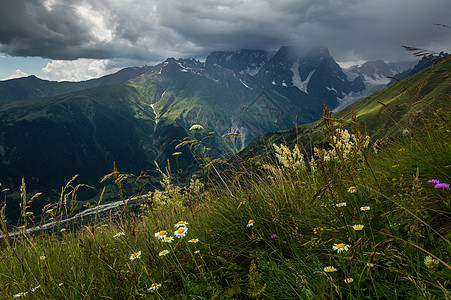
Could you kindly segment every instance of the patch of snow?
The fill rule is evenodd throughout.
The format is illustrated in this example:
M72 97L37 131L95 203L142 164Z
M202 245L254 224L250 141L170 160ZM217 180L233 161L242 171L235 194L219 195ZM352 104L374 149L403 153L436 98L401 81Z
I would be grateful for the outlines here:
M284 80L282 83L282 86L287 87L288 86L285 82Z
M239 78L240 81L246 88L251 89L248 85L247 85L240 79Z
M338 94L338 92L335 88L327 87L326 88L327 90L332 91L333 91Z
M271 83L272 85L276 85L276 81L275 83L274 79Z
M371 76L371 77L364 74L363 76L364 78L365 83L368 83L374 85L387 85L391 80L391 79L376 73Z
M295 86L300 90L308 94L307 89L308 88L308 84L313 74L315 73L316 69L310 72L305 80L303 82L300 76L298 68L299 68L299 62L294 62L291 68L291 70L293 73L292 81L294 86Z

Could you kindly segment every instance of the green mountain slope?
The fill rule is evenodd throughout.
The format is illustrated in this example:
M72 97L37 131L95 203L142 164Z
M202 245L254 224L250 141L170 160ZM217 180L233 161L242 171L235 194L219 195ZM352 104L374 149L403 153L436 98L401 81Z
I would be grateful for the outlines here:
M451 60L448 58L440 63L405 79L389 86L370 96L356 102L335 114L336 118L342 123L345 128L350 128L351 113L355 113L360 124L364 124L368 134L374 139L391 138L401 134L408 134L420 124L424 126L424 116L432 114L438 111L450 111L451 79ZM260 155L266 155L273 152L272 144L283 144L293 147L297 143L303 145L308 152L316 145L322 142L322 132L323 124L321 120L313 123L301 125L293 129L269 133L255 141L238 155L243 158L248 158Z

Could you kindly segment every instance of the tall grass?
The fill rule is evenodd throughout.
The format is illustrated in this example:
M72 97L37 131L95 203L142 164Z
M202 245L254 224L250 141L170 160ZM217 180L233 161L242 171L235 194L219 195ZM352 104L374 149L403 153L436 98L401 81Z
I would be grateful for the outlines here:
M243 161L219 172L210 161L204 160L203 178L210 178L209 186L195 178L181 189L169 167L162 171L164 192L155 191L135 214L127 208L115 216L95 219L89 223L69 230L56 229L47 233L29 234L22 227L22 234L13 239L9 238L3 210L1 215L2 231L0 262L0 298L25 297L36 299L375 299L450 299L451 278L450 253L451 195L449 189L439 188L431 180L450 183L451 150L449 117L448 112L441 112L439 117L429 118L422 127L397 140L371 141L354 116L346 129L327 109L324 115L324 146L306 150L300 145L292 149L279 145L274 146L276 154L272 159ZM53 219L60 220L75 189L63 189L62 198L51 208L57 213ZM24 219L27 205L25 185L22 186ZM115 169L115 174L105 179L126 178ZM196 139L192 144L201 149L196 130ZM120 194L124 202L130 196Z

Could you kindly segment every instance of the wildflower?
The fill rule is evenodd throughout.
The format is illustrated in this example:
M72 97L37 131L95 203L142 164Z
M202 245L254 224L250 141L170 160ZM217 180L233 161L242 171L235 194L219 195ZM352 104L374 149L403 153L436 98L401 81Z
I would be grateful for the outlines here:
M323 272L330 273L337 271L338 270L334 267L332 266L328 266L323 269L325 271Z
M200 250L196 250L194 253L195 254L199 254L200 252Z
M288 242L286 241L282 241L283 244L286 244Z
M31 289L31 292L35 292L37 289L41 288L41 285L39 285Z
M188 223L184 221L179 221L178 223L174 225L176 228L183 227L181 226L185 227L187 227L185 226L189 224Z
M438 260L431 258L433 257L429 255L425 258L424 262L427 268L432 269L436 268L438 266L439 262Z
M184 227L180 227L177 231L174 232L174 235L179 238L183 238L187 234L188 228Z
M392 169L393 168L399 167L398 163L397 165L392 165Z
M277 234L273 234L272 236L271 234L271 239L276 239L277 238Z
M161 284L153 283L149 289L148 290L149 292L153 292L157 290L157 289L161 287Z
M160 239L165 239L167 234L167 232L163 230L161 231L160 231L156 233L155 232L155 237L159 238Z
M133 253L132 253L130 257L130 260L134 260L138 258L140 258L141 254L141 251Z
M449 189L450 185L447 183L439 183L435 185L434 188L439 189Z
M40 260L45 260L46 258L45 254L44 256L43 254L41 257L40 255Z
M194 243L196 243L200 240L196 239L192 239L187 242Z
M189 130L192 131L196 131L205 129L200 125L192 125Z
M364 206L359 209L362 211L366 211L370 210L370 206Z
M163 256L167 255L169 252L169 250L164 250L160 252L159 255L160 257Z
M66 228L63 228L59 231L62 233L66 231Z
M120 232L118 233L113 236L114 238L118 238L126 234L124 232Z
M352 283L354 280L353 278L347 278L343 280L345 281L344 282L348 284Z
M440 180L433 179L431 180L429 180L428 183L437 184L441 183L438 181Z
M346 206L346 202L343 202L336 204L336 207L341 207Z
M353 186L351 186L347 191L350 193L355 193L357 190L357 188Z
M364 225L358 224L357 225L353 225L352 228L356 231L361 231L364 227Z
M371 263L367 263L367 266L370 268L374 267L374 264Z
M26 297L28 293L29 292L21 292L19 293L14 295L13 298Z
M336 252L339 253L343 251L348 251L350 246L346 244L342 243L338 243L340 244L334 244L333 249L338 251Z
M175 239L171 236L169 237L165 237L167 238L163 239L163 242L170 243Z
M249 220L248 225L247 223L247 227L250 227L254 226L254 220Z

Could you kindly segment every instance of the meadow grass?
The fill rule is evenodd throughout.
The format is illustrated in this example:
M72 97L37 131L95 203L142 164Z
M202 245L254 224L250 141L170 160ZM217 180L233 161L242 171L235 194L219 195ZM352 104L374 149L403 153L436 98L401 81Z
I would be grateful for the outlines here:
M440 118L429 118L424 126L395 140L371 141L354 117L349 132L338 123L327 109L324 116L325 126L323 131L326 147L307 150L276 145L273 159L243 161L219 172L209 160L205 160L203 181L194 178L183 188L177 185L177 172L162 171L165 193L155 192L135 213L126 206L118 215L96 218L86 224L80 222L65 230L58 227L49 232L30 234L25 232L27 196L23 185L24 226L20 235L12 239L6 237L8 231L2 214L2 233L0 261L0 299L25 297L35 299L348 299L450 299L451 278L450 253L451 195L448 187L436 183L451 183L451 150L449 116L443 111ZM63 189L62 198L51 208L57 212L64 212L66 200L74 191ZM105 177L118 183L119 173ZM124 202L130 196L120 195Z

